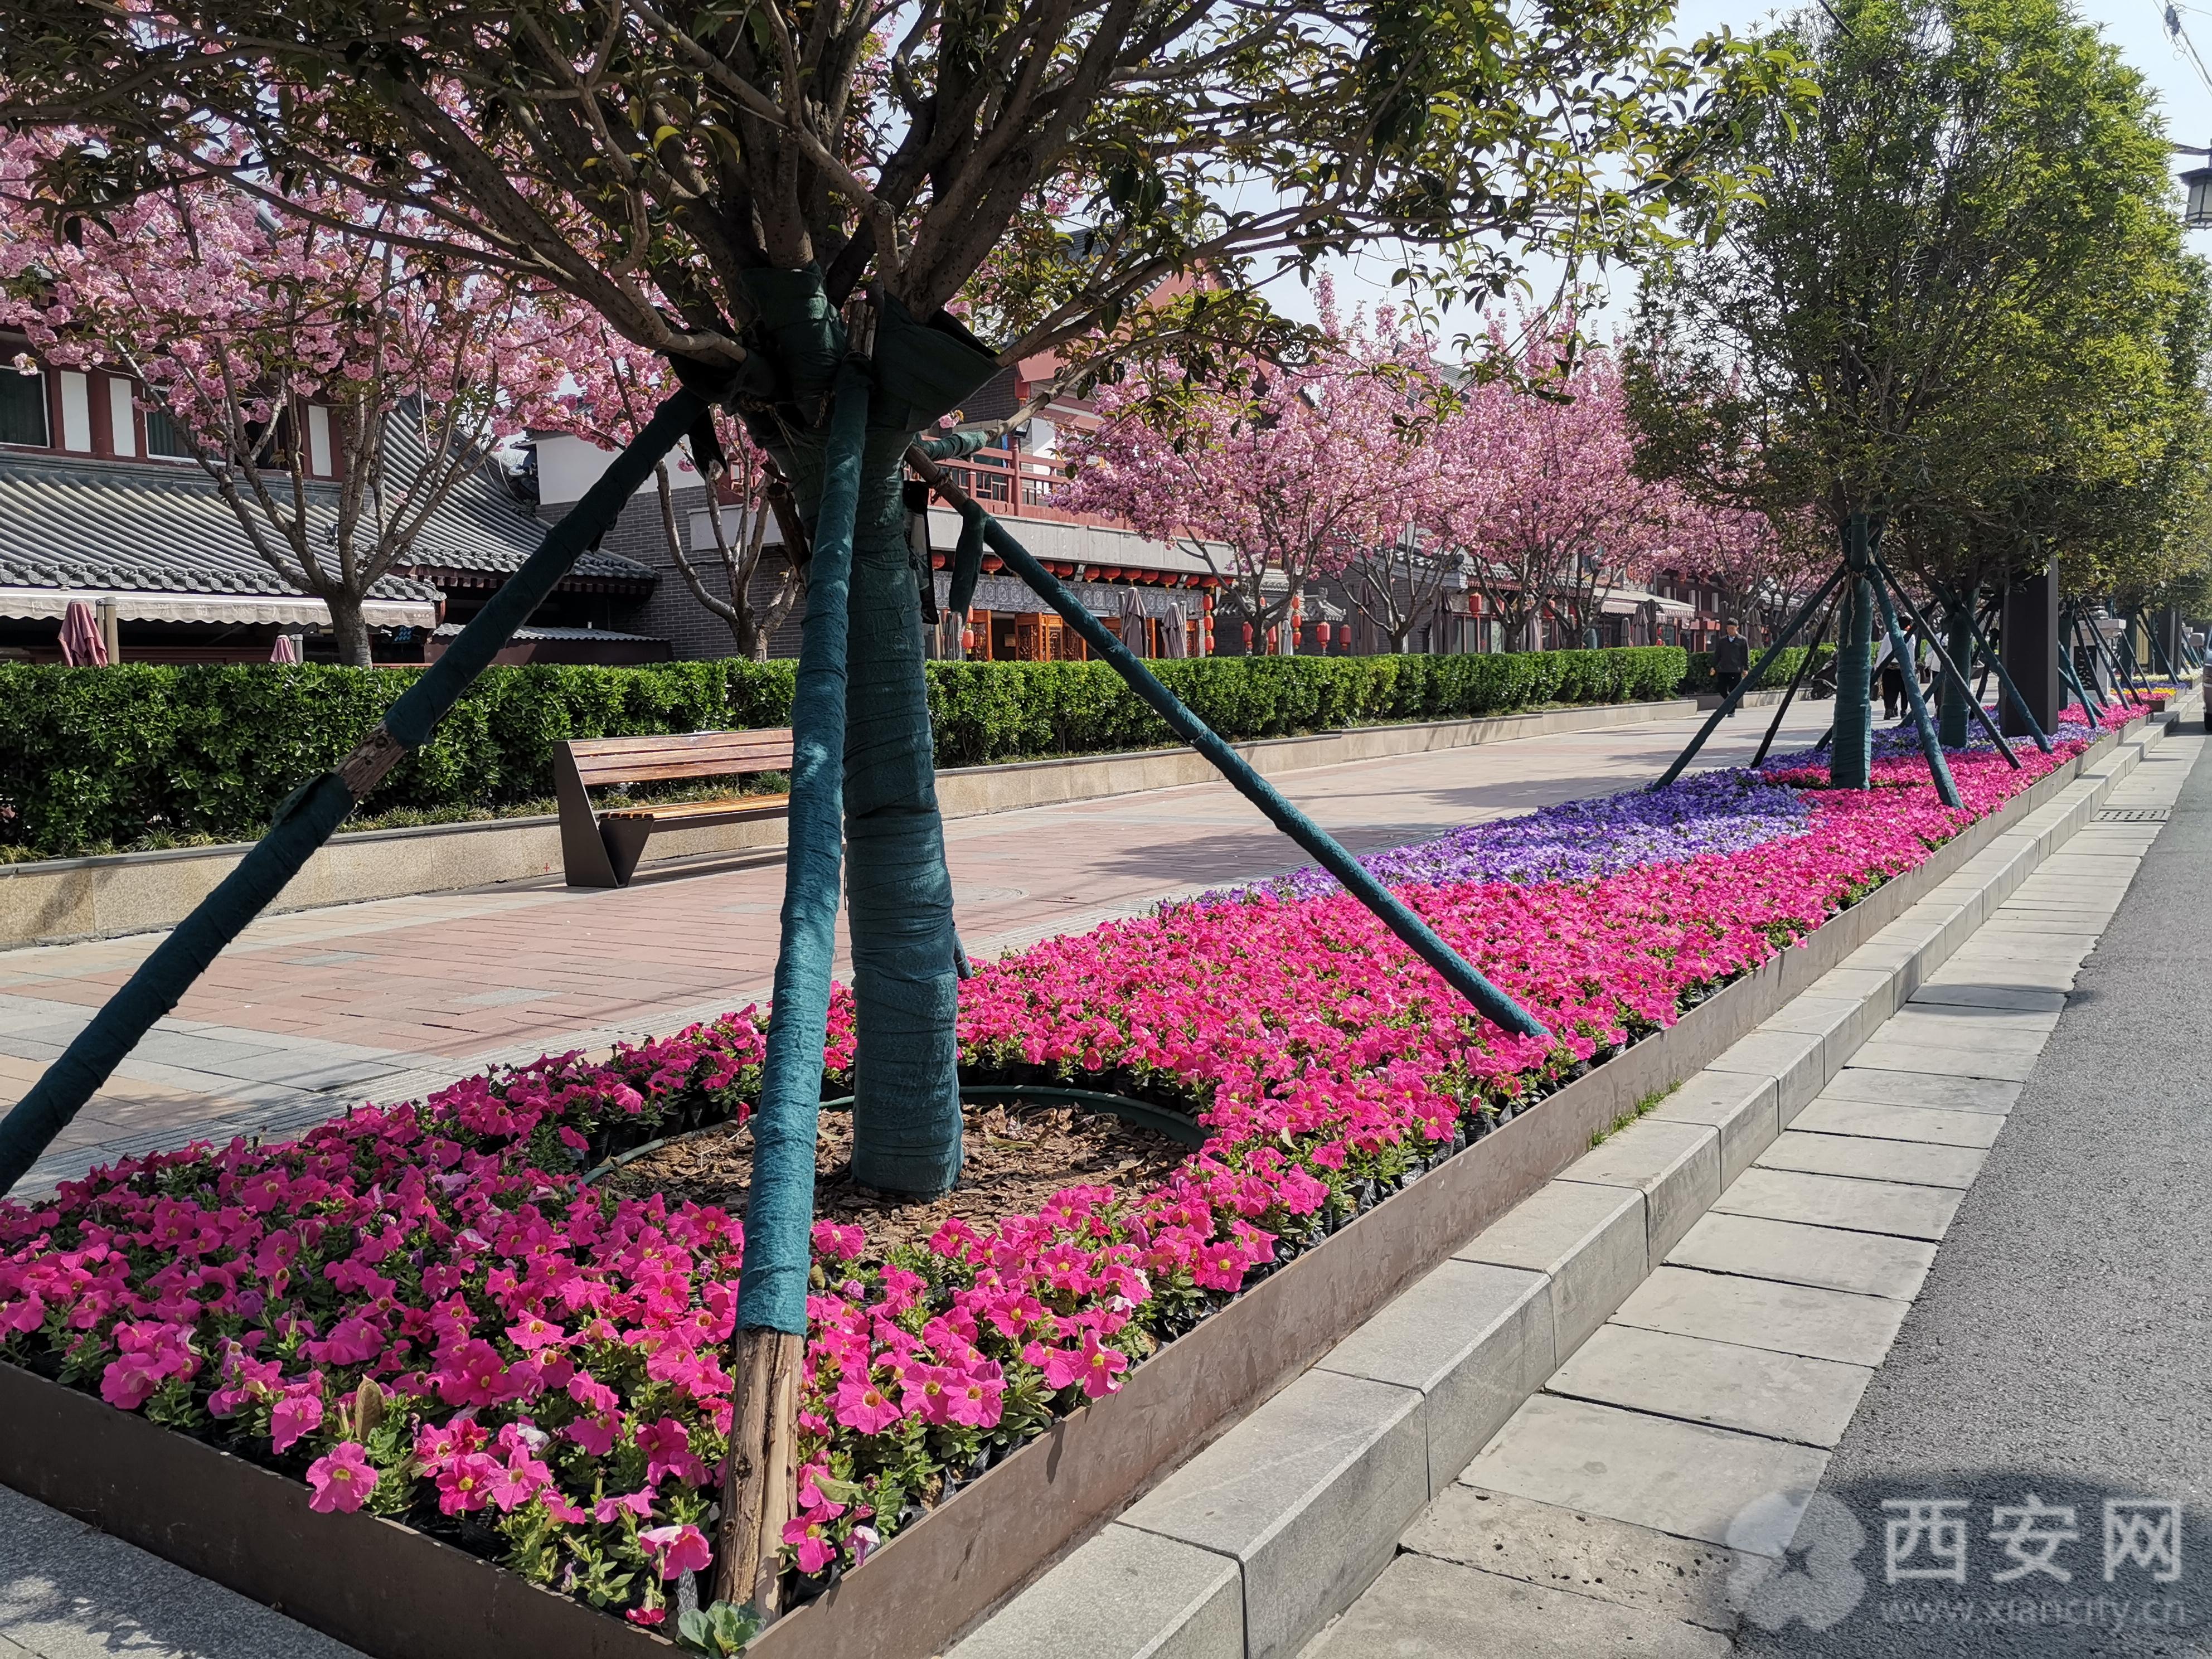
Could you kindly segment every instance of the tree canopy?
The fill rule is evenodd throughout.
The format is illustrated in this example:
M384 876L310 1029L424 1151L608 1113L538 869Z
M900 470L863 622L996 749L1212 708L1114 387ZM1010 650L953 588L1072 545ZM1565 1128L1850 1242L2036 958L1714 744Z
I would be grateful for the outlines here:
M1786 22L1769 40L1813 60L1822 95L1796 135L1759 128L1760 193L1653 271L1644 288L1631 377L1645 471L1683 479L1711 500L1820 510L1835 524L1862 514L1891 524L1893 554L1938 582L1971 582L2098 538L2100 522L2135 544L2203 474L2202 273L2182 256L2162 130L2144 83L2065 0L1840 0Z
M871 276L919 317L959 301L1013 360L1097 335L1164 332L1195 368L1210 341L1255 344L1278 330L1256 287L1278 270L1382 238L1407 250L1407 276L1446 295L1502 292L1533 252L1609 260L1651 246L1673 209L1715 216L1741 192L1737 148L1797 88L1790 59L1722 36L1683 47L1661 43L1671 0L1367 1L1346 10L1273 0L759 0L744 6L644 0L530 0L491 10L453 0L229 0L116 8L92 0L0 0L0 70L15 120L104 131L52 179L58 211L94 207L179 169L227 167L251 189L312 176L433 216L479 243L485 261L568 290L635 343L728 365L754 313L744 273L819 266L832 305ZM1202 275L1173 305L1139 305L1170 277Z

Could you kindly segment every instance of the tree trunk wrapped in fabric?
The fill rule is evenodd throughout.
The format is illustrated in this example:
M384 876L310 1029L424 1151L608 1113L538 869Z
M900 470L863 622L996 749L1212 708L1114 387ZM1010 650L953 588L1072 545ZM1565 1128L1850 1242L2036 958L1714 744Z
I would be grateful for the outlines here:
M956 1184L962 1163L955 1034L957 977L951 890L935 786L919 594L928 572L918 569L906 535L902 456L915 437L965 400L996 371L991 354L946 315L921 324L894 299L883 300L874 336L874 375L853 538L844 772L847 885L857 1021L853 1170L855 1181L887 1190L933 1197ZM846 347L845 331L814 268L797 272L749 272L745 285L779 363L790 376L791 403L747 416L752 434L789 479L804 520L811 526L819 512L827 434L793 417L828 395Z

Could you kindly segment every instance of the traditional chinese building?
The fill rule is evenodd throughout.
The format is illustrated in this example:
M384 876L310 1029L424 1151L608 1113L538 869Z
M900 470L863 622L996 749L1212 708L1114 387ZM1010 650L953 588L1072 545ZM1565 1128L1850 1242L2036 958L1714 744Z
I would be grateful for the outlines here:
M332 656L325 603L295 588L262 558L175 427L160 411L144 409L129 377L40 363L19 337L0 337L0 653L19 660L59 661L59 624L72 601L91 605L129 662L268 661L279 635L301 635L308 658ZM535 547L544 530L510 492L502 468L490 460L459 482L424 528L409 558L373 586L364 609L377 661L416 662L432 657ZM670 656L668 642L636 631L634 623L659 580L652 568L603 550L585 555L501 661L647 661ZM301 410L285 440L304 446L309 518L334 525L342 447L333 442L331 411L312 404Z

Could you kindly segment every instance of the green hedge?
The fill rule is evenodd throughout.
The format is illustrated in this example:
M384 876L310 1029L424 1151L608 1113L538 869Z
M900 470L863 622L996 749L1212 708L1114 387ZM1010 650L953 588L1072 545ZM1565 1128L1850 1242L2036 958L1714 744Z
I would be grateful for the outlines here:
M1711 652L1702 651L1687 653L1687 670L1680 687L1685 694L1708 693L1718 690L1712 672ZM1785 648L1764 677L1753 689L1784 689L1805 658L1808 647L1794 646ZM1833 646L1821 646L1819 663L1825 663L1835 654ZM1755 668L1765 647L1754 647L1750 655Z
M106 670L0 665L0 844L54 858L163 836L251 839L292 786L342 757L413 678L411 670L260 665L125 665ZM490 669L465 696L426 746L399 766L363 806L372 815L404 810L460 817L550 797L551 744L563 738L780 725L789 720L793 665L732 661L631 667L532 666ZM1210 659L1155 663L1159 676L1223 734L1241 740L1362 724L1481 714L1547 703L1598 703L1673 696L1684 680L1686 653L1675 647L1493 655ZM936 663L929 667L939 764L945 767L1158 745L1170 735L1105 664Z

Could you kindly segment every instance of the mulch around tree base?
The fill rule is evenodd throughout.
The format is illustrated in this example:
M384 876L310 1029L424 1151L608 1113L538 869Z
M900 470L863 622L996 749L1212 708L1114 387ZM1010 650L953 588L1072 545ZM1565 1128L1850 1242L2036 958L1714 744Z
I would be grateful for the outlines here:
M926 1242L946 1219L957 1217L981 1231L1008 1215L1033 1213L1055 1193L1069 1186L1112 1184L1127 1190L1145 1190L1163 1182L1190 1155L1191 1147L1107 1114L1062 1104L968 1103L963 1110L963 1165L958 1188L942 1197L921 1201L857 1184L851 1177L852 1119L849 1111L823 1112L817 1154L816 1216L820 1218L865 1226L872 1248ZM754 1139L750 1125L703 1131L650 1151L605 1176L602 1185L623 1197L641 1198L659 1192L672 1201L689 1200L742 1214L749 1188Z

